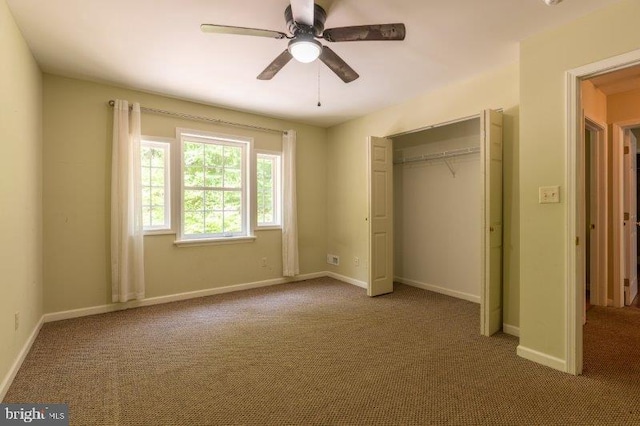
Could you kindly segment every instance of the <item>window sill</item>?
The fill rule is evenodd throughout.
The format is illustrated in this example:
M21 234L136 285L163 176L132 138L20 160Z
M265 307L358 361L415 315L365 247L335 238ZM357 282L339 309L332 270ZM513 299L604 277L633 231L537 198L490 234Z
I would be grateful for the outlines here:
M177 233L176 232L170 229L162 229L160 230L148 230L144 231L144 236L163 235L171 235L171 234L175 235Z
M256 226L255 231L263 231L278 230L282 230L282 226L276 225L272 226L263 226L257 227Z
M247 243L254 242L257 238L254 236L241 236L239 237L228 237L214 238L192 239L185 239L173 241L175 246L182 247L202 246L207 245L217 245L232 244Z

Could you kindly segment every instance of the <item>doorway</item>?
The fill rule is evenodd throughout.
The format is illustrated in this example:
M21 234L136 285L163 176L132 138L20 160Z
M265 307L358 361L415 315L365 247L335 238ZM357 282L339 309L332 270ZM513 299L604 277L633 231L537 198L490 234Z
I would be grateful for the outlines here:
M567 337L566 364L565 371L572 374L581 374L583 366L583 328L586 288L586 264L590 267L589 275L593 273L591 247L588 252L585 246L587 229L587 215L585 185L586 151L585 122L581 102L582 91L581 83L585 80L617 71L640 75L640 50L629 53L567 71L567 166L566 170L567 194L567 278ZM607 210L612 212L606 223L618 228L625 227L631 220L631 212L624 223L623 189L624 167L619 167L617 171L611 170L611 190L617 192L617 201ZM608 242L614 239L608 237L606 247L612 246L612 253L606 257L614 259L607 269L607 281L612 288L619 289L612 283L624 276L624 272L615 256L623 257L625 252L623 234L613 229L613 236L619 235L612 245ZM610 164L622 164L624 150L609 144ZM590 296L592 296L594 281L590 275ZM612 115L605 109L605 116L608 122ZM607 195L607 200L614 199L616 194ZM615 127L613 133L608 139L615 139ZM626 247L631 246L629 239ZM633 160L637 159L634 151ZM627 171L632 167L627 164ZM589 260L585 259L589 252ZM623 146L620 142L617 147ZM594 194L590 189L589 194Z

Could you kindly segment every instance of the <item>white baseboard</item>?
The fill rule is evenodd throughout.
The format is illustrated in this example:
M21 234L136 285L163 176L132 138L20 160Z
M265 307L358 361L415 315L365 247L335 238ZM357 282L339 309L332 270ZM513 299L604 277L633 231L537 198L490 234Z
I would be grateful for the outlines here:
M240 284L189 292L180 293L171 295L148 298L138 301L132 301L124 303L117 303L65 311L45 314L44 317L44 322L50 322L112 312L131 308L161 304L226 293L270 286L282 284L291 282L295 282L327 276L327 272L318 272L289 278L285 277L249 283Z
M16 359L0 385L0 402L3 400L20 368L31 348L44 322L44 317L41 317L31 334L23 346Z
M519 327L518 327L504 323L503 324L503 332L506 334L512 335L513 336L520 337L520 331Z
M534 362L563 372L567 372L567 365L565 360L528 348L521 345L517 346L517 355L521 357Z
M366 289L368 288L368 286L366 282L358 280L338 274L334 272L329 271L325 273L326 275L327 276L335 279L341 281Z
M395 277L394 280L403 284L431 291L442 294L480 304L480 297L472 294L457 291L434 285L424 283L401 277Z

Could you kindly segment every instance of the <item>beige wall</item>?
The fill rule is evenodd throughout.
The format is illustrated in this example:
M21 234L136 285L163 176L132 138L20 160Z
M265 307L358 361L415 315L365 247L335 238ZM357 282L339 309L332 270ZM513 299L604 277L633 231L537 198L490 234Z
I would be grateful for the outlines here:
M109 201L112 109L107 106L107 101L116 98L139 102L144 106L280 129L296 129L298 136L297 166L298 180L300 269L302 274L324 271L326 247L326 131L320 128L196 104L116 87L44 74L44 280L44 308L47 313L104 305L110 302L109 233ZM146 296L153 297L266 280L281 277L281 231L260 231L254 243L189 247L175 247L175 235L145 236ZM175 137L175 127L186 127L254 137L256 148L281 146L280 137L269 133L249 131L164 116L142 114L142 134L153 136ZM261 257L268 257L268 267L260 267Z
M367 154L367 136L386 136L477 114L484 109L491 108L496 109L503 108L505 117L504 180L505 249L504 253L505 301L505 322L518 327L519 306L518 271L518 174L518 113L519 101L518 64L513 64L470 80L429 93L411 100L328 129L328 221L328 251L341 256L340 267L328 266L336 273L362 281L367 281L368 245L366 160ZM360 265L356 266L353 261L354 256L361 259Z
M590 80L584 80L581 84L582 108L583 106L585 116L599 124L605 124L607 121L607 97L600 89L596 88Z
M636 120L640 119L640 89L614 94L607 96L607 122L610 124L632 120Z
M640 14L640 3L636 0L625 0L581 18L565 26L529 38L521 44L520 104L521 108L520 147L520 292L520 313L521 347L544 355L566 361L566 252L565 245L567 240L565 190L566 121L565 83L568 70L640 48L640 33L637 29L637 18ZM561 204L538 204L538 186L561 185Z
M4 0L0 0L0 50L2 57L0 68L0 161L0 233L2 240L0 247L0 285L2 292L0 299L0 400L6 376L42 316L42 203L42 78L41 73L18 29ZM19 329L14 331L14 315L18 311L20 315Z

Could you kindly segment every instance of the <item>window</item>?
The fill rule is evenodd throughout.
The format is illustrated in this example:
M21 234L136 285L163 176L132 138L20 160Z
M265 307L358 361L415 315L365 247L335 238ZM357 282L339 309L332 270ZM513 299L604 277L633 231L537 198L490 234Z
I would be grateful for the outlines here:
M145 231L165 231L171 229L171 209L170 186L170 142L144 138L141 142L141 176L142 206L143 226Z
M230 138L198 132L179 130L181 146L181 202L180 239L200 239L249 236L248 217L247 153L250 140Z
M256 159L256 180L257 202L257 225L260 227L275 227L280 226L281 222L281 155L274 153L258 153Z

